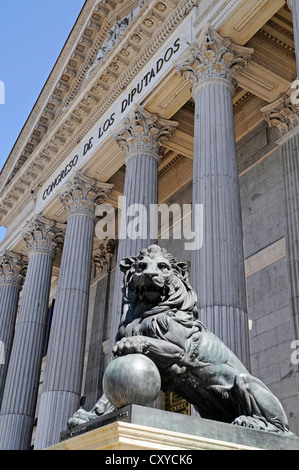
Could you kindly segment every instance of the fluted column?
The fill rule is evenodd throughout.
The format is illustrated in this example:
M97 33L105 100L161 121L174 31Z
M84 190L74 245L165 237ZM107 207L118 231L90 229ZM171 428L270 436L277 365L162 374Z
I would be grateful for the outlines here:
M23 236L29 250L28 255L29 260L17 324L14 337L3 397L0 418L0 450L28 450L30 446L38 389L48 308L49 295L53 261L55 257L56 237L58 230L54 222L39 216L29 225L28 230Z
M130 114L115 132L113 137L124 151L126 168L124 191L124 207L122 207L121 226L121 235L119 239L113 306L113 316L111 322L111 349L112 349L121 317L122 284L123 276L119 268L120 260L126 257L138 254L141 249L157 242L157 234L154 227L150 225L150 215L153 208L158 205L158 169L164 149L163 142L171 137L179 123L163 119L156 114L151 114L137 104ZM137 215L139 223L137 236L130 228L130 223ZM141 206L142 212L138 212L137 204ZM136 213L131 211L135 205Z
M0 409L2 400L6 376L11 350L13 339L20 292L23 284L25 263L23 257L12 252L6 250L0 259L0 339L2 359L0 362Z
M299 185L299 127L295 134L286 139L282 139L280 143L283 167L284 179L284 200L286 228L286 243L290 291L290 302L292 318L293 335L293 339L298 341L299 337L299 193L298 189ZM299 116L299 107L298 114Z
M54 311L49 342L43 387L40 403L36 433L35 449L42 449L59 442L60 434L66 427L68 419L78 409L81 392L85 345L91 270L94 230L96 220L95 213L96 205L101 203L111 191L112 186L87 177L82 174L77 173L68 183L63 193L58 197L68 212L66 233L61 263Z
M266 121L270 126L278 129L280 151L283 168L284 188L285 228L287 263L288 267L291 320L293 340L299 340L299 231L299 193L298 189L299 181L299 103L296 104L297 100L293 98L293 93L290 89L288 92L283 94L274 102L261 109ZM296 377L299 384L298 364Z
M296 56L297 70L297 77L299 77L299 0L287 0L287 3L292 12L293 22L294 35L295 45Z
M233 97L236 84L235 75L244 67L253 51L233 44L231 40L222 38L210 25L206 25L196 44L191 44L188 50L176 63L177 71L194 84L192 90L195 103L193 188L193 214L195 214L195 204L202 204L204 213L203 247L192 251L191 272L192 283L198 295L198 304L201 320L212 331L249 367L250 360L249 349L249 333L248 326L242 225L237 164L233 110Z

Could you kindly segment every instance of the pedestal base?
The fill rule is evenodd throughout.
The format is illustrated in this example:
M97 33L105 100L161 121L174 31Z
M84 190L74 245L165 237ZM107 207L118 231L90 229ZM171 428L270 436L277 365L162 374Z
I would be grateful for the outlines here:
M46 450L177 450L181 449L200 450L299 450L299 438L286 437L276 434L223 423L135 405L131 405L77 427L72 431L64 431L61 435L61 442Z
M48 450L158 450L180 450L184 449L193 450L260 450L252 447L219 441L191 435L138 425L119 421L76 437L69 439L47 449Z

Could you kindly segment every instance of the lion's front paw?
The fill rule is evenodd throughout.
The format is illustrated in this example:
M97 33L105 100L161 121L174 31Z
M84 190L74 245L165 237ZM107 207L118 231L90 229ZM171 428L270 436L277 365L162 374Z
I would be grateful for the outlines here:
M240 426L247 427L260 430L267 430L268 425L266 420L262 417L257 418L253 416L246 416L242 415L240 416L234 420L232 424Z
M187 368L184 366L180 366L177 364L172 364L165 370L167 370L167 374L172 377L176 377L185 373Z
M77 426L85 423L97 418L98 417L95 413L91 412L88 412L83 409L79 409L69 420L67 424L69 429L71 429Z
M141 354L146 354L147 349L149 344L145 337L139 336L135 336L137 337L127 337L123 338L118 342L115 345L113 349L113 353L115 356L119 356L138 353Z

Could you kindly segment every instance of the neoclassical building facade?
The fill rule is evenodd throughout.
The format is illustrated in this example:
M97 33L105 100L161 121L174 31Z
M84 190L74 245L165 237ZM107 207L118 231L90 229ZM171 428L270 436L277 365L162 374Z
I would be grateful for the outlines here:
M299 162L298 151L299 125L298 62L295 55L299 48L299 0L125 0L87 0L51 73L0 174L0 219L8 233L0 246L0 344L3 351L0 369L0 449L44 449L58 442L68 420L81 405L90 410L102 393L102 376L110 360L120 318L122 274L119 268L120 260L155 242L168 249L174 256L187 262L190 268L190 281L198 296L198 307L201 320L229 346L253 374L263 380L284 405L292 432L299 433L298 347L299 337L299 217ZM161 394L156 407L190 414L191 407L177 396ZM159 218L157 224L150 224L153 208L169 208L168 229ZM191 238L177 229L191 220L193 233L201 243L190 245ZM141 206L146 216L136 216Z

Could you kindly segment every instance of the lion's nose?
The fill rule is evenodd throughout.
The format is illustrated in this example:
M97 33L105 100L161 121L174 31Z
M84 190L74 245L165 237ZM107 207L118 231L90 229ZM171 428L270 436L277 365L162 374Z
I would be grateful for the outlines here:
M143 283L144 285L149 284L155 284L159 286L159 285L163 284L163 279L156 271L152 271L146 270L143 274Z
M146 270L148 271L144 271L143 274L146 280L150 281L155 277L157 276L157 272Z

